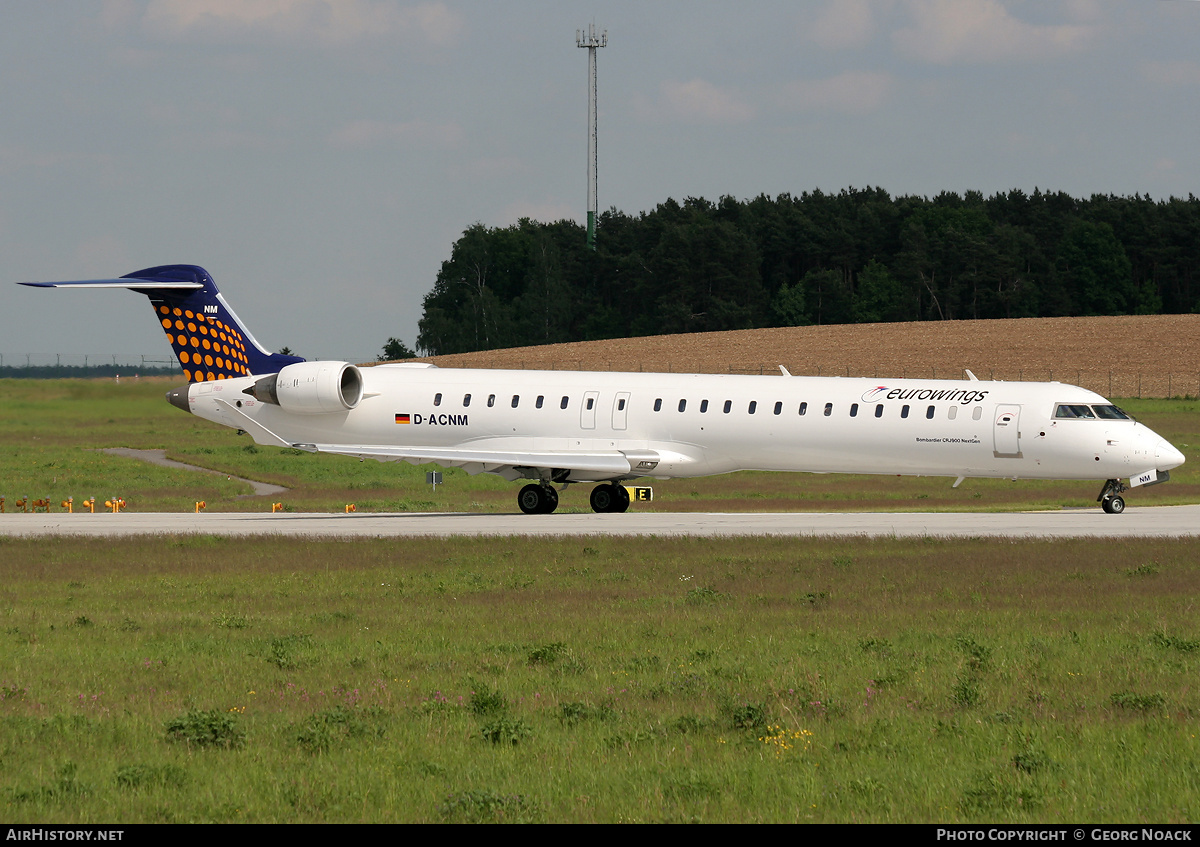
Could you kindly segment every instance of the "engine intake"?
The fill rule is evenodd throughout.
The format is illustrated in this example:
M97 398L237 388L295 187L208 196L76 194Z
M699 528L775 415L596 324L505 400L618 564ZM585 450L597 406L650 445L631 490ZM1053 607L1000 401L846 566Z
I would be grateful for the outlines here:
M296 414L322 414L348 411L356 408L363 396L363 376L356 366L343 362L301 362L286 366L279 373L263 377L243 391L261 402L277 405L286 411Z

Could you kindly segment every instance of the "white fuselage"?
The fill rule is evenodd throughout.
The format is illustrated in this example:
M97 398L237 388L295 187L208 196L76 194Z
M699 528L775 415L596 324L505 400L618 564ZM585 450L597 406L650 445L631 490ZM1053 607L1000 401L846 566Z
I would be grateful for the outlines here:
M496 370L379 366L361 369L364 397L349 411L296 414L243 393L255 377L192 384L187 396L193 414L249 432L261 443L344 446L335 451L384 459L426 460L515 478L534 475L520 462L473 460L471 456L558 455L568 470L572 454L627 456L630 470L577 469L558 481L690 477L749 470L1047 479L1119 479L1153 469L1167 470L1183 463L1183 455L1153 431L1133 420L1055 419L1057 404L1108 404L1102 396L1078 387L1057 383L863 379L851 378ZM268 437L245 424L242 415L266 429ZM456 459L454 449L475 452Z

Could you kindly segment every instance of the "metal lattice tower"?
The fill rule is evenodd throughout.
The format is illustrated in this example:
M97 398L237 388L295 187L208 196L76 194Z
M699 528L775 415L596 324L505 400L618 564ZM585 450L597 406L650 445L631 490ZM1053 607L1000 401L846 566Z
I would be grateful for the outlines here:
M589 249L595 250L595 230L598 211L597 172L597 48L607 46L607 32L603 31L598 36L594 22L586 31L577 30L577 47L588 49L589 66L588 139L588 183L587 244Z

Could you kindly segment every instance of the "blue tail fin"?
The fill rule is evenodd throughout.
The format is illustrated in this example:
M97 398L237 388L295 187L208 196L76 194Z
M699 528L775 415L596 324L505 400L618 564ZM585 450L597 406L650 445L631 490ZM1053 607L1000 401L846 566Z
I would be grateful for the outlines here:
M257 342L225 301L207 271L195 265L166 265L141 270L116 279L21 284L42 287L126 288L140 292L148 297L189 382L198 382L277 372L288 364L304 361L301 357L270 353Z

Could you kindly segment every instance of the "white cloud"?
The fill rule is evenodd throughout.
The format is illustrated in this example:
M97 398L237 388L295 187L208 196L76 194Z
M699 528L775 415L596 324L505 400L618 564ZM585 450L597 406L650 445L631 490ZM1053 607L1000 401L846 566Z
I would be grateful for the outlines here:
M876 30L871 6L864 0L834 0L804 32L804 36L809 40L829 49L841 49L866 46Z
M103 0L99 18L101 25L108 30L122 29L137 18L139 11L134 0Z
M397 36L439 46L454 43L462 27L462 17L441 2L401 6L376 0L151 0L143 19L144 29L157 36L176 39L193 38L237 39L266 37L290 43L341 46L366 39Z
M528 218L534 221L545 223L550 223L565 219L579 221L581 204L574 206L561 202L547 202L539 203L528 201L516 201L505 206L500 212L501 220L500 226L505 226L517 223L521 218Z
M0 173L13 173L35 169L57 170L77 169L104 176L111 175L115 164L114 158L110 154L100 153L50 150L43 147L9 146L0 146Z
M124 242L112 235L102 235L86 239L75 246L75 260L86 272L107 275L111 275L113 268L129 268L133 264L129 257L129 253Z
M704 80L698 78L685 82L664 82L660 88L660 97L657 104L643 104L643 110L684 120L705 123L740 123L753 119L755 112L753 106L743 102L732 89L718 87Z
M1164 177L1174 177L1177 167L1177 162L1173 159L1165 157L1160 157L1154 162L1150 172L1151 179L1160 179Z
M1179 86L1195 86L1200 85L1200 65L1193 61L1183 60L1175 61L1160 61L1148 62L1142 66L1142 75L1147 81L1162 86L1174 87Z
M456 164L450 176L456 179L487 180L519 176L525 177L534 175L538 173L538 169L532 167L526 162L518 157L512 156L500 156L498 157L480 157Z
M911 0L907 5L913 23L894 32L891 38L897 50L908 58L938 64L965 62L983 63L1017 59L1027 60L1049 58L1080 50L1093 41L1098 33L1098 26L1092 23L1030 24L1015 18L1006 6L997 0Z
M363 149L389 145L416 145L423 146L456 147L462 142L463 134L461 127L453 123L435 123L423 120L401 121L364 120L349 121L330 134L328 140L332 146L345 149Z
M783 87L782 107L803 111L833 111L856 114L868 113L878 108L892 87L892 79L888 74L868 72L848 72L827 79L819 80L797 80Z

